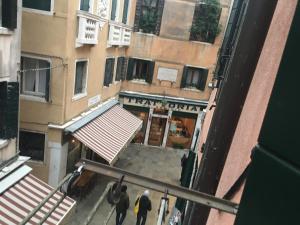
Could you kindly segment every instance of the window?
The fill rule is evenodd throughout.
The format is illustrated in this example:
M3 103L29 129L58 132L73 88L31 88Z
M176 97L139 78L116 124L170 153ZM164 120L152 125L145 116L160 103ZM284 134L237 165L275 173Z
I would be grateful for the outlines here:
M43 134L36 133L24 131L20 131L19 138L19 143L20 155L24 156L28 156L31 157L32 160L43 161L44 159L45 138L45 135Z
M0 0L0 13L1 11L0 18L0 27L4 27L13 30L11 29L15 29L17 26L17 0Z
M23 0L23 7L28 8L39 10L45 11L49 11L50 13L51 9L51 4L53 0Z
M206 69L191 67L184 67L181 84L181 88L192 88L204 91L205 90L206 82L208 74L208 70Z
M45 98L48 102L49 98L49 92L50 70L50 65L49 61L33 58L21 56L21 69L25 71L22 74L22 86L21 93L27 95L31 95Z
M109 58L107 59L106 60L105 70L104 77L103 86L105 86L109 87L109 86L112 82L113 81L114 69L115 59L113 58Z
M91 0L80 0L80 10L88 12L92 12L92 7L93 1Z
M117 12L118 0L112 0L112 4L111 15L111 20L116 21L118 16L117 17Z
M135 22L134 27L134 31L140 31L146 33L154 33L158 35L159 33L161 22L164 5L164 0L138 0L136 6Z
M76 67L75 82L74 95L82 94L86 93L87 75L87 61L77 61L76 63Z
M116 76L115 81L125 80L127 61L128 60L124 57L118 57L117 63Z
M124 0L123 15L122 22L123 24L127 24L128 13L129 7L129 0Z
M146 60L136 59L130 58L128 62L127 76L127 80L141 80L145 81L149 83L152 83L153 75L154 70L155 62Z

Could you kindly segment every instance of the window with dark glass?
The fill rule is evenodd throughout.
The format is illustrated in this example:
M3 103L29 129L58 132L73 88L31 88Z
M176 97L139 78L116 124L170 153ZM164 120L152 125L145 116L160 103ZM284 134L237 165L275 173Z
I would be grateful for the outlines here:
M90 8L90 0L80 0L80 10L84 11L89 12Z
M24 156L28 156L31 157L32 160L43 161L44 159L45 138L45 135L43 134L30 132L24 131L20 131L19 138L19 145L20 155Z
M17 26L17 0L0 0L0 27L4 27L13 30L11 29L15 29Z
M47 11L51 11L51 1L54 1L52 0L23 0L23 7L28 8L39 10Z
M164 0L138 0L136 6L135 22L134 26L134 30L136 31L140 31L144 33L148 33L159 34L160 27L164 4Z
M122 19L122 23L127 24L128 13L129 7L129 0L124 0L123 15Z
M117 18L117 3L118 5L117 1L119 0L112 0L112 1L111 5L112 4L111 8L112 6L111 11L111 20L115 21Z
M127 76L127 80L140 80L148 82L148 83L152 83L153 75L154 70L155 62L146 60L130 58L128 62Z
M21 59L21 69L24 71L21 76L22 80L21 93L25 95L29 95L41 97L46 98L44 99L49 100L49 93L50 71L50 62L46 60L39 59L22 56Z
M129 61L124 57L118 57L117 61L117 65L116 74L115 81L125 80L126 72L127 61Z
M109 86L112 82L113 81L114 69L115 59L113 58L108 58L109 59L106 59L105 69L103 85L104 86L110 87Z
M80 61L76 62L76 67L75 82L74 95L81 94L86 92L86 88L87 70L87 61Z
M204 91L205 89L208 74L208 70L207 69L191 67L184 67L181 84L181 88L192 88Z

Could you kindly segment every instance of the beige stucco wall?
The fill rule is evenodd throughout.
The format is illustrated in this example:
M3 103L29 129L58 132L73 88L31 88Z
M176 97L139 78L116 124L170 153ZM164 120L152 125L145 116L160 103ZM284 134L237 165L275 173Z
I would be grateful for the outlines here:
M279 0L274 15L256 70L247 96L229 152L216 195L221 198L229 189L237 179L249 163L251 151L256 144L266 110L277 73L283 51L297 2L296 0L287 1L283 0ZM233 224L234 218L233 216L228 214L217 212L214 209L210 215L207 225L228 225ZM242 187L232 200L239 203L243 189Z

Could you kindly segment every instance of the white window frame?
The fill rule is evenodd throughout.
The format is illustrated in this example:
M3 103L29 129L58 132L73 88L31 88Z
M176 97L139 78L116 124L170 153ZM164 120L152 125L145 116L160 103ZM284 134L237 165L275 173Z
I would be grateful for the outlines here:
M72 100L75 101L80 99L86 96L87 96L88 80L88 73L89 59L76 59L75 62L74 68L75 68L74 72L74 76L73 91L73 96ZM77 63L78 62L86 62L86 76L84 92L83 93L75 94L76 75Z
M36 9L29 8L23 7L22 8L23 11L33 13L41 14L51 16L55 15L54 14L54 1L56 0L50 0L51 2L50 7L50 11L48 11Z
M89 9L88 13L89 13L93 14L94 10L93 12L94 8L94 0L89 0ZM78 10L80 10L81 2L81 0L79 0L78 3Z
M22 87L23 91L21 92L21 96L23 99L30 100L34 100L44 102L46 102L45 98L46 92L44 95L36 92L26 91L25 90L25 84L24 79L23 77L22 83ZM49 62L51 68L52 66L52 62L50 58L41 57L28 54L21 54L21 57L30 58L38 60L41 60ZM51 70L50 72L50 78L51 76ZM36 71L36 73L38 72L40 71ZM51 79L50 80L51 82Z
M129 0L128 6L128 10L127 14L126 23L124 24L129 25L129 21L131 10L132 0ZM124 2L123 0L123 10L124 8L125 0ZM124 11L122 11L122 18L123 20L123 15Z
M115 20L111 20L111 16L112 4L112 0L110 0L109 15L109 20L111 21L120 22L120 4L121 0L117 0L116 12L116 16Z

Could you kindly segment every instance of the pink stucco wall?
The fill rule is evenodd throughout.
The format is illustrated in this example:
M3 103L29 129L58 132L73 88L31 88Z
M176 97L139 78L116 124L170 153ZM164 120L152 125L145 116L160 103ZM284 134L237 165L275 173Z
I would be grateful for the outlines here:
M242 112L230 149L217 192L217 197L223 197L243 171L250 161L250 156L252 148L256 145L258 137L274 83L280 62L297 2L297 0L279 0L273 18L255 73ZM208 220L207 225L232 225L234 222L234 216L216 211L217 210L212 210ZM239 203L243 189L243 186L234 198L231 200Z

